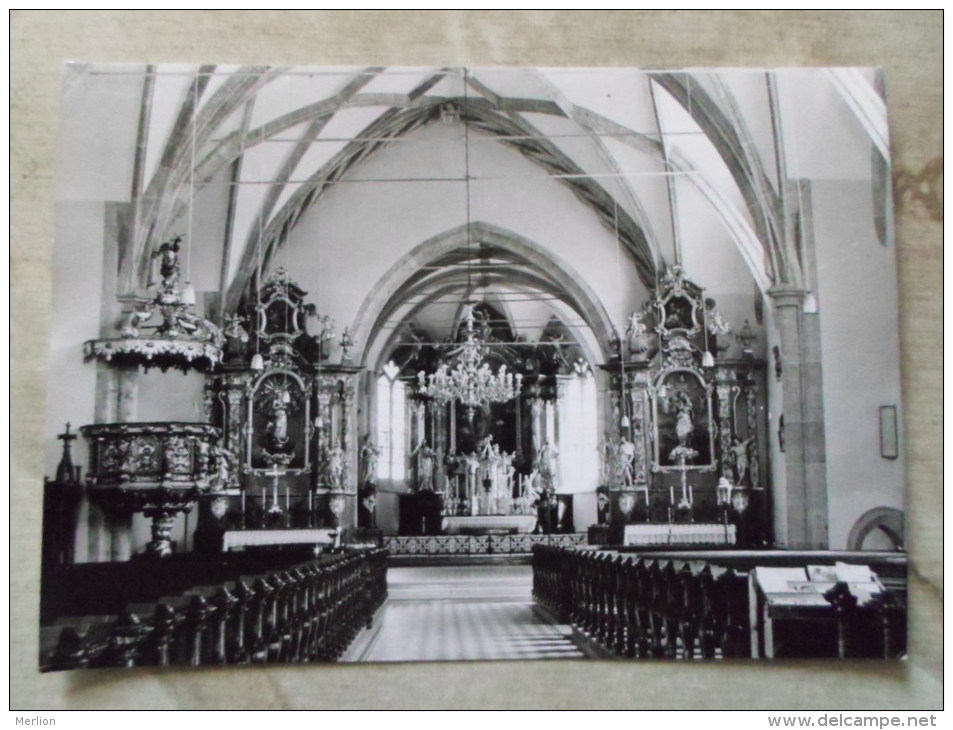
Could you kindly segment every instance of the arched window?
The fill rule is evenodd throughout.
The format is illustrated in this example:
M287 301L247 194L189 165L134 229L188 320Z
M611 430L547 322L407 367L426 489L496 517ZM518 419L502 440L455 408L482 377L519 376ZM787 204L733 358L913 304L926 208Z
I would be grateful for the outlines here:
M405 393L404 383L398 379L399 369L391 360L385 365L377 383L377 439L381 452L378 462L377 477L379 483L389 481L402 481L405 476L405 442L406 438Z
M561 477L561 492L593 491L598 484L599 469L597 405L597 391L594 377L587 364L581 361L574 366L573 375L562 383L564 390L559 402L559 430Z

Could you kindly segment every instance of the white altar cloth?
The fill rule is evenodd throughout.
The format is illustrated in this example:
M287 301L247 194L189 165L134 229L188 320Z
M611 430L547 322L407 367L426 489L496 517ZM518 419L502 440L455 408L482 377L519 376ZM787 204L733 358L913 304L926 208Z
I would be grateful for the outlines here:
M515 531L522 534L531 533L537 521L536 515L479 515L477 516L452 516L444 517L442 524L443 531L450 535L459 534L464 531L472 533L477 531L504 530Z
M234 531L225 532L223 538L223 551L243 547L254 547L299 544L330 545L335 541L331 533L335 532L335 528L307 528L303 529L261 529Z

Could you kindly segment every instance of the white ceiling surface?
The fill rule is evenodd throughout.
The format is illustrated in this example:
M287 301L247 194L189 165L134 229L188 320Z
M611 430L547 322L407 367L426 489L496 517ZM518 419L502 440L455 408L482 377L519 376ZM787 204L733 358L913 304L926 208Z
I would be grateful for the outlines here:
M368 134L369 127L386 115L443 98L484 98L499 114L546 137L546 142L585 175L590 175L610 194L619 210L633 217L643 228L659 256L671 263L678 234L673 215L665 154L674 155L699 191L718 189L722 239L754 238L748 209L724 162L688 113L644 73L631 69L577 69L297 68L259 78L259 84L228 101L229 107L201 129L201 160L210 159L244 125L248 137L241 149L221 156L223 166L241 155L237 179L228 182L235 194L225 290L240 271L240 263L257 244L257 228L287 213L286 206L301 205L295 193L325 177L338 156ZM198 68L159 67L156 73L149 113L144 185L161 172L159 165ZM461 126L424 146L402 137L390 138L388 145L407 145L406 155L428 154L436 160L430 174L458 182L467 172L467 159L479 145L500 143L485 133ZM723 102L733 91L766 99L767 76L762 72L752 72L717 88ZM228 74L217 69L201 96L197 119L212 101L220 102ZM339 185L359 181L373 185L375 176L362 174L361 162L349 168ZM790 105L800 79L783 78L782 100ZM767 149L764 118L751 120L763 150ZM498 170L469 168L471 179L494 178ZM818 106L836 96L834 91L812 89ZM713 81L700 72L696 80L705 88L712 88ZM803 150L789 149L788 154L802 164ZM537 165L539 178L553 173ZM527 329L536 332L546 323L539 321ZM271 123L275 131L269 136L262 131ZM477 166L484 155L472 154ZM748 251L749 266L757 256ZM175 142L190 146L192 138Z
M403 97L429 79L440 80L424 93L424 98L461 97L482 97L481 88L489 89L491 103L501 99L536 100L555 103L572 117L580 110L589 110L625 128L656 136L653 107L644 76L633 70L580 72L495 69L466 71L472 83L464 87L462 70L396 68L377 73L364 71L360 89L324 123L317 137L288 177L274 212L280 210L301 183L314 176L348 141L358 136L390 107L373 105L376 94ZM309 127L306 121L276 133L275 141L257 136L263 126L305 107L331 100L362 74L359 70L337 69L314 70L295 69L267 80L255 93L248 133L252 136L244 150L239 183L258 186L271 179ZM543 134L553 135L556 146L583 171L598 175L617 173L636 174L643 170L623 166L593 138L593 131L575 122L550 115L529 113L526 119ZM186 103L193 77L178 66L166 73L161 65L157 70L150 114L145 171L147 182L155 173L181 107ZM232 250L240 248L258 222L258 213L241 210L264 196L244 194L232 232ZM245 104L234 104L235 108L212 128L199 131L213 143L200 149L203 159L215 144L239 128ZM198 115L225 83L225 74L214 73L200 99ZM541 117L555 121L547 126ZM620 205L626 205L624 196L620 196Z

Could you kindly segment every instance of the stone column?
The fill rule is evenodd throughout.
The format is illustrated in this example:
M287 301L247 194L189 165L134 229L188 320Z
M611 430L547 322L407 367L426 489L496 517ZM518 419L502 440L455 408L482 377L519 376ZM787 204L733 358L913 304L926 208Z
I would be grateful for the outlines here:
M541 428L543 401L537 397L526 399L530 410L530 424L533 459L537 458L542 445L542 437Z
M775 503L775 517L776 533L782 543L792 549L824 549L828 547L827 532L827 506L823 422L823 402L821 396L819 337L815 315L802 315L803 290L787 285L778 285L768 292L774 301L783 372L782 381L783 404L780 410L784 414L786 495ZM805 318L813 318L809 324Z
M115 422L122 423L130 423L137 421L138 407L139 375L138 366L125 366L114 370L117 388ZM109 558L113 561L125 561L130 559L132 554L132 512L111 512L107 518L111 546Z
M647 484L649 471L647 463L647 451L650 443L647 437L648 430L654 427L651 417L647 417L647 389L650 383L648 376L643 372L633 373L630 378L627 390L629 394L631 405L631 413L630 426L631 440L635 448L635 454L633 460L633 472L634 482L639 485Z
M717 369L715 386L718 402L718 458L720 462L720 476L727 479L732 483L736 483L731 461L732 437L736 429L733 419L732 401L736 378L735 373L731 368L721 367Z
M809 541L813 545L823 548L829 547L829 518L826 473L826 452L823 387L819 314L814 313L801 313L801 363L802 395L801 408L804 448L805 487L809 511L807 524Z

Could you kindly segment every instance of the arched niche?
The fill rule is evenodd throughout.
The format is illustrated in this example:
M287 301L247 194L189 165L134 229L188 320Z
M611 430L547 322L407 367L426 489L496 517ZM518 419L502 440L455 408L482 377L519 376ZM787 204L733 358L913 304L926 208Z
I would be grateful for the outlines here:
M286 467L288 474L307 473L310 469L311 438L313 431L311 415L311 386L293 370L284 368L268 369L250 384L249 389L245 462L247 469L252 472L263 473L277 464Z
M652 403L655 428L654 439L654 470L664 472L687 466L697 468L715 468L716 460L712 407L712 387L696 370L686 367L673 367L662 371L656 378Z
M877 529L887 537L895 550L904 550L904 515L902 511L892 507L880 506L867 511L856 521L850 531L847 542L847 549L852 550L863 550L865 542Z

